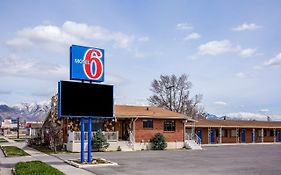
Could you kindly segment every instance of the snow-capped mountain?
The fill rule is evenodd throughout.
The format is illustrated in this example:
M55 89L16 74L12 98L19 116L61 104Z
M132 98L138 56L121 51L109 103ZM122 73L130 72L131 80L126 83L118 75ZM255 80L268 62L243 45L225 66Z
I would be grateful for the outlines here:
M207 113L203 114L205 115L206 119L211 120L267 120L267 116L265 115L260 115L264 118L259 117L261 118L256 118L255 116L251 116L243 117L238 115L238 116L231 115L227 114L224 116L218 116L213 114Z
M31 121L39 121L44 119L50 109L50 102L44 101L43 102L31 103L21 103L13 106L9 106L4 104L0 104L0 116L3 118L9 118L20 117L21 119L25 119Z

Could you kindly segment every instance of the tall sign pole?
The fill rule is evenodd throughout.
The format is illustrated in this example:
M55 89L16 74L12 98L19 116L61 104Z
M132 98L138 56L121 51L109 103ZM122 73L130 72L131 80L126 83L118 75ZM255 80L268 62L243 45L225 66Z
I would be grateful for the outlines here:
M92 162L91 155L91 149L92 143L91 145L92 139L92 120L89 116L88 123L88 163Z
M104 50L97 48L80 46L76 45L72 45L70 48L70 80L82 80L82 83L70 82L62 81L58 83L59 87L58 89L59 93L59 101L58 110L59 116L66 117L75 117L80 118L81 144L81 151L80 160L82 164L86 161L84 156L85 150L85 119L88 120L88 125L87 129L88 133L88 141L87 150L88 154L87 158L87 162L90 163L92 162L91 150L92 146L92 118L98 118L113 117L113 86L109 85L92 85L88 86L84 81L89 81L91 85L93 81L97 83L104 81ZM81 89L87 91L87 96L83 95L75 96L75 89L79 90L83 93ZM74 100L75 98L79 98L81 103L79 104L77 109ZM93 102L95 105L93 110Z
M84 129L85 121L84 123L84 118L83 116L80 120L81 122L80 126L81 138L80 136L81 140L81 148L80 157L81 163L84 163L84 138L85 140L84 135Z
M104 80L104 50L95 48L72 45L70 49L70 79L75 80L82 80L82 84L85 81L90 81L91 84L93 82L91 81L99 82L103 82ZM91 156L92 138L92 118L90 118L95 116L87 116L88 120L88 150L87 148L88 155L87 159L88 163L92 162ZM81 118L81 163L85 162L84 161L84 118Z

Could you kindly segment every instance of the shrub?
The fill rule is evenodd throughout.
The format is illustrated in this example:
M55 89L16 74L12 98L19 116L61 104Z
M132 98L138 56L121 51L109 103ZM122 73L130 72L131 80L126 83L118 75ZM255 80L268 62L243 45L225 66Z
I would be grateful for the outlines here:
M40 145L41 143L41 139L42 141L41 137L34 137L36 138L32 138L28 140L28 145Z
M151 139L152 145L152 149L155 150L164 150L167 146L166 140L163 134L159 133L156 133L154 137Z
M47 164L40 161L31 161L29 162L18 162L15 167L16 174L19 175L63 175L65 174L56 169L52 167Z
M108 148L109 144L107 141L106 137L103 134L101 130L98 131L98 132L94 134L92 141L92 149L95 151L105 151L106 148Z

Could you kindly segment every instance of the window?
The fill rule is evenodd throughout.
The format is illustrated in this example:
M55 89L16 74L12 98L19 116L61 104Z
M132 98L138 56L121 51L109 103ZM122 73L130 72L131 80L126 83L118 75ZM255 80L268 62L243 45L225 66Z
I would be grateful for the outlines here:
M236 129L232 129L231 132L231 137L236 137Z
M270 136L274 136L274 130L270 130Z
M269 136L270 136L270 130L264 129L264 137Z
M153 120L151 119L143 119L143 128L146 128L153 129Z
M222 137L228 137L227 132L227 130L226 129L222 129Z
M258 130L258 137L261 137L262 135L262 130Z
M175 121L173 120L165 120L164 123L164 131L175 131Z

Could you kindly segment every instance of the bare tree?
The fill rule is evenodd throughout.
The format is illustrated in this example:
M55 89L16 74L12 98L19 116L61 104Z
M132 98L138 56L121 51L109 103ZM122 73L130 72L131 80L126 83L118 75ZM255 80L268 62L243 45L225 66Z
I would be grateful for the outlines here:
M202 100L203 96L200 94L193 96L195 97L190 97L190 90L192 86L192 83L188 80L188 76L186 74L182 74L179 78L175 75L160 75L160 80L154 79L151 85L151 90L154 94L148 98L148 100L151 104L152 105L156 106L163 107L172 111L177 112L184 114L193 118L202 118L203 116L203 107L198 106Z
M58 118L57 109L57 96L53 96L52 99L51 109L48 115L48 130L50 138L50 145L53 149L55 153L57 152L57 148L58 146L63 144L63 138L62 140L63 134L63 120Z

